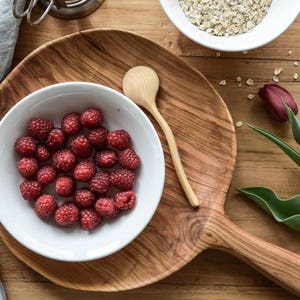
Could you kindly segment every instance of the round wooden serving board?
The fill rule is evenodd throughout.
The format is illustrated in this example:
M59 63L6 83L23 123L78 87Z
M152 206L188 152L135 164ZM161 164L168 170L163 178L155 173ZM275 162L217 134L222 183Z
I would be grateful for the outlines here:
M190 207L177 179L171 160L165 137L153 118L149 116L157 130L163 145L166 163L166 178L164 192L158 209L147 228L128 246L115 254L99 260L81 263L69 263L52 260L36 254L25 248L10 236L4 228L0 225L0 235L7 246L19 259L55 283L70 288L85 290L104 291L126 290L149 284L165 277L179 269L190 261L203 250L209 247L219 248L233 253L285 287L296 293L300 292L300 260L297 255L269 244L245 233L228 220L224 214L224 204L234 168L236 156L236 137L231 117L222 99L200 72L194 69L179 58L151 41L131 33L113 30L90 30L61 38L37 49L18 65L3 82L0 87L1 117L18 101L33 91L54 83L70 81L85 81L99 83L121 91L122 78L128 69L137 65L146 65L156 70L161 80L161 87L158 96L158 108L173 130L186 173L193 189L200 200L201 209L195 210Z

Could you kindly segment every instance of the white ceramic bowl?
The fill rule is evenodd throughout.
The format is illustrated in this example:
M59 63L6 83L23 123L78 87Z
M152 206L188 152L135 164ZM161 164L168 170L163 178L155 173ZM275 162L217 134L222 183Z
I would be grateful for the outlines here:
M168 17L181 32L195 42L202 45L215 50L232 52L248 50L260 47L270 42L282 34L292 23L298 15L300 11L300 0L273 0L268 13L260 23L251 31L247 33L239 35L227 37L217 37L198 29L197 27L190 23L184 14L180 6L178 0L160 0L161 5Z
M121 249L138 236L150 221L159 203L164 185L165 171L164 157L160 141L154 127L141 109L125 96L114 90L94 83L70 82L48 86L29 95L16 104L6 115L0 123L0 188L1 192L0 201L0 220L2 224L13 237L26 247L39 254L54 259L66 261L85 261L104 257ZM16 169L16 162L18 158L14 151L14 145L16 138L26 133L26 124L31 117L40 116L52 119L58 126L64 114L73 111L81 111L90 106L99 107L104 111L104 125L110 130L123 128L131 134L133 141L133 147L139 155L142 162L137 173L137 179L134 190L137 196L136 207L112 221L107 222L90 232L80 229L79 225L72 228L62 228L52 223L43 222L35 214L30 203L24 200L19 191L19 186L23 179Z

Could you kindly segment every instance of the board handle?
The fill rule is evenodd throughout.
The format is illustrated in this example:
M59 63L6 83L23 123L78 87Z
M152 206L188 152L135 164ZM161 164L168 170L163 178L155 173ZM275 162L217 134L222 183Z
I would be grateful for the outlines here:
M244 231L232 222L224 215L220 215L209 222L205 231L205 238L209 247L222 250L231 253L254 268L280 286L288 290L295 295L300 296L300 256L296 254L267 242L260 239Z

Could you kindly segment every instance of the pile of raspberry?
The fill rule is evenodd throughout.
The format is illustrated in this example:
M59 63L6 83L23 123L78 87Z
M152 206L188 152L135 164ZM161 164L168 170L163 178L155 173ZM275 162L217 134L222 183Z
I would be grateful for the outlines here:
M140 166L140 158L131 147L131 138L128 132L123 129L110 131L102 126L103 120L103 112L97 108L88 108L82 113L72 112L64 116L61 122L61 127L55 127L53 122L45 118L32 118L27 125L27 135L18 138L15 143L15 151L20 157L17 163L17 169L25 179L20 186L21 195L26 201L34 202L33 207L37 216L44 221L54 219L57 224L64 227L73 225L79 222L82 229L91 231L105 220L115 218L123 211L132 209L136 202L136 196L133 190L135 179L135 170ZM56 192L45 192L52 189Z

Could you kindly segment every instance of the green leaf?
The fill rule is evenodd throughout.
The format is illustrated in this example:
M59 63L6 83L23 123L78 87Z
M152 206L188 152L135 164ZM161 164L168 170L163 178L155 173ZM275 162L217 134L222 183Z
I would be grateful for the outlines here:
M300 153L297 152L297 151L287 144L281 139L273 135L269 132L263 129L257 127L253 125L247 124L248 126L249 127L266 137L273 142L289 156L299 167L300 165Z
M297 195L287 200L283 200L278 197L275 192L267 188L263 187L248 187L246 188L238 189L238 191L261 207L264 211L273 216L276 221L282 223L295 230L300 232L300 195Z
M300 143L300 122L296 116L295 115L292 109L290 109L285 102L286 101L282 101L284 107L287 113L289 120L290 126L291 124L293 136L295 140L299 145Z

